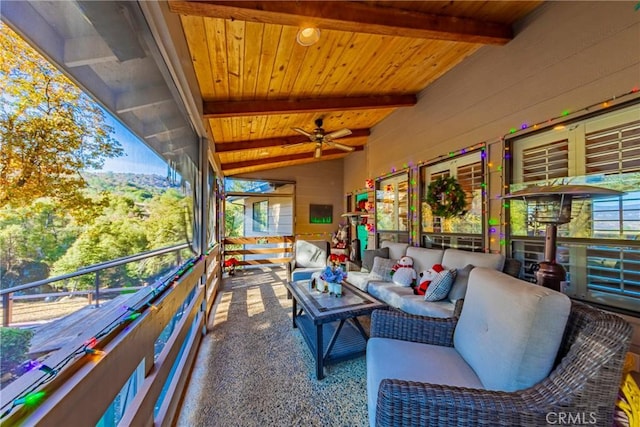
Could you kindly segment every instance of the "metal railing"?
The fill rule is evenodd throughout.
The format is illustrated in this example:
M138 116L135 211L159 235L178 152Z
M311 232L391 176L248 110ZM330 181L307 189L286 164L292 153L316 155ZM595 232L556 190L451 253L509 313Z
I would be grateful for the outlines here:
M60 296L67 294L89 294L89 305L94 297L95 299L95 306L99 308L100 294L100 272L107 269L123 265L166 254L175 252L177 257L176 264L181 264L181 251L190 247L189 243L181 244L142 253L88 266L71 273L66 274L0 290L0 294L2 298L3 313L2 326L8 327L12 321L14 293L39 287L45 285L78 277L88 274L95 273L94 284L95 286L93 291L84 291L56 293L55 295ZM44 294L23 297L22 299L33 298L37 296L47 296ZM103 293L111 291L103 290ZM131 290L138 288L132 287Z

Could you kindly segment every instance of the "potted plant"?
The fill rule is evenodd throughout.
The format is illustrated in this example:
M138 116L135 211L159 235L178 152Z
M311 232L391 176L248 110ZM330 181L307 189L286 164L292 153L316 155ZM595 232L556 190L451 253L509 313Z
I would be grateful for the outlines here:
M231 276L235 275L235 269L239 262L235 257L231 257L227 259L226 259L224 263L224 267L226 268L229 275Z

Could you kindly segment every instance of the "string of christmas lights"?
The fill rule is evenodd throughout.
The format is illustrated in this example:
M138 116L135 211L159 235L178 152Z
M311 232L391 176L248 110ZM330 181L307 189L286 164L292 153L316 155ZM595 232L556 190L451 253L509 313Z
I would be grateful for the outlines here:
M24 373L35 370L41 370L44 374L29 387L24 390L17 398L12 401L10 407L0 415L0 420L10 414L16 407L24 405L29 406L35 406L40 403L47 393L39 389L50 381L72 361L83 355L98 356L102 357L107 353L98 347L101 339L129 324L142 315L145 310L158 310L153 303L170 287L175 287L181 278L192 271L196 263L203 259L202 256L190 260L165 279L157 286L152 286L149 294L140 301L138 307L123 306L124 314L115 319L94 336L86 341L54 366L48 366L37 360L26 361L23 365Z
M553 125L556 122L565 121L571 116L576 116L586 113L591 113L598 110L606 109L627 101L640 91L639 86L635 86L627 92L613 96L607 99L576 110L565 109L558 115L533 124L523 121L519 126L510 128L504 135L486 141L495 141L490 144L500 143L504 150L501 164L497 166L497 170L500 174L500 192L492 197L487 192L488 185L486 181L493 166L492 162L488 162L486 150L489 146L485 140L464 148L441 155L426 161L420 161L415 165L411 162L404 163L401 168L391 167L390 171L375 178L368 178L365 182L365 189L362 193L374 188L374 182L378 182L405 170L409 173L410 179L415 178L418 174L421 167L430 165L465 154L481 148L481 158L488 165L485 180L482 184L483 190L483 215L489 216L489 202L490 198L501 200L502 193L506 193L509 187L506 183L504 172L507 163L511 157L510 149L504 144L506 136L513 137ZM497 236L500 248L506 246L506 211L509 207L509 202L501 201L501 206L498 218L488 218L489 242L495 244ZM412 221L409 240L411 244L417 241L419 233L419 225L417 220L419 197L417 193L417 186L412 179L411 184L412 194L410 204L411 213L409 217ZM367 224L368 233L375 233L375 226L373 221ZM484 246L484 252L491 252L490 247Z

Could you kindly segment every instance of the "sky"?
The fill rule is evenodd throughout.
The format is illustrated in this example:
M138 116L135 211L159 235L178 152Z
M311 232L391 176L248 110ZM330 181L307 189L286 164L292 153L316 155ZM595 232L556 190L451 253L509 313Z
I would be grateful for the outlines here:
M120 143L125 153L123 156L107 159L101 171L107 171L123 173L156 174L162 176L167 176L167 163L141 141L117 120L112 117L106 110L105 115L107 123L114 128L115 131L112 137Z

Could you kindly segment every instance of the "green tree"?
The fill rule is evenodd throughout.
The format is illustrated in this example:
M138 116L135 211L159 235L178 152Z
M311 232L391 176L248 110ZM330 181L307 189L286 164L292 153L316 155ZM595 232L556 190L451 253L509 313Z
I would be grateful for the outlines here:
M189 214L189 200L177 190L170 189L150 199L147 205L148 215L145 222L146 237L149 243L149 249L157 249L189 241L190 235L187 218ZM146 259L138 267L137 273L142 276L154 276L160 274L175 265L176 259L175 253Z
M225 210L224 214L225 228L225 236L230 237L244 236L244 205L236 202L225 201Z
M27 352L29 348L30 341L34 333L33 331L26 329L0 327L0 370L3 374L9 372L25 361Z
M6 207L0 210L0 273L2 288L6 288L46 278L49 272L49 266L62 255L75 239L77 228L68 217L60 213L56 204L49 199L40 199L27 207L12 209Z
M84 267L139 253L148 249L148 244L143 217L144 213L137 207L132 199L124 196L108 195L109 204L102 214L86 227L61 258L53 264L53 275L59 275L76 271ZM139 278L134 265L125 265L101 272L101 282L108 286L119 287L136 284ZM93 274L77 277L72 285L73 289L87 289L93 287Z
M87 186L80 172L85 169L98 169L102 167L106 158L117 157L123 153L119 143L110 137L114 130L105 122L105 113L97 104L4 24L0 23L0 85L3 89L2 100L0 104L0 208L8 205L13 207L28 206L32 201L44 197L49 197L58 202L68 210L77 213L84 212L91 201L79 191Z

